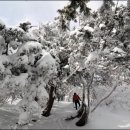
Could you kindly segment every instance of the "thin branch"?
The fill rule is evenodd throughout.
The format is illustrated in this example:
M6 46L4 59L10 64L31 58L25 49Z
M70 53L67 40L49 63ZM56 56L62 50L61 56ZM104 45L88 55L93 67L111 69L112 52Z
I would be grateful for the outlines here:
M72 75L76 73L76 71L77 71L81 68L79 67L81 66L77 67L73 73L72 73L64 80L61 82L65 82L70 78L71 78Z
M118 85L116 83L116 85L108 95L99 101L99 102L91 111L91 113L94 112L97 107L105 100L112 94L117 87Z

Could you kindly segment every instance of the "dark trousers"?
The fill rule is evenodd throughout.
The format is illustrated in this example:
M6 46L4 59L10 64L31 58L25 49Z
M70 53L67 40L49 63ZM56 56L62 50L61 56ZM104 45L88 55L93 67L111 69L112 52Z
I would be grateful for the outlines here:
M78 100L75 101L75 107L77 111L77 104L78 104L80 108L80 101Z

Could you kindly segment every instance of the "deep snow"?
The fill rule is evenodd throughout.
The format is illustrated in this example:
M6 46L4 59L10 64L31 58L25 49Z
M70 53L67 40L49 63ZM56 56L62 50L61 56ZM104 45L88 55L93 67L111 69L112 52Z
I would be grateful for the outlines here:
M28 126L29 129L130 129L130 112L118 110L111 109L107 107L101 107L97 108L94 112L90 114L88 124L82 127L79 127L75 126L75 124L78 119L77 117L76 119L69 121L65 121L64 119L77 111L75 109L73 106L73 103L71 102L64 102L60 101L60 102L55 101L51 114L49 117L43 117L39 120L36 122L29 122L31 123L27 126L24 126L25 130ZM4 129L8 129L11 128L11 125L14 129L16 123L18 119L18 115L17 111L14 111L14 106L9 105L7 106L3 107L0 110L0 128ZM10 110L9 107L9 106L10 106Z

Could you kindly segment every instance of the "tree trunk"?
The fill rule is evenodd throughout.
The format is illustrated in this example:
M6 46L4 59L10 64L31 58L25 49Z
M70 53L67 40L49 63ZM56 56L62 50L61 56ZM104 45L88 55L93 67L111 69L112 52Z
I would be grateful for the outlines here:
M76 123L77 126L84 126L88 121L88 117L89 113L88 106L87 108L86 104L83 103L82 110L82 114L80 118Z
M82 105L78 112L77 117L81 117L84 110L85 98L85 85L83 83L82 96Z
M90 106L90 86L87 86L87 95L88 105L88 109Z
M48 117L50 114L54 101L55 97L53 95L54 90L54 86L51 86L50 88L49 95L49 99L47 103L47 106L43 112L42 115Z
M85 102L85 85L83 83L83 90L82 94L83 92L83 97L82 102Z
M88 106L86 105L85 100L85 86L86 82L84 78L82 78L83 84L83 100L81 109L78 111L78 116L82 115L81 116L80 118L76 123L76 125L79 126L84 126L88 121L90 106L90 88L92 84L94 75L94 72L91 77L90 83L87 85L87 94Z

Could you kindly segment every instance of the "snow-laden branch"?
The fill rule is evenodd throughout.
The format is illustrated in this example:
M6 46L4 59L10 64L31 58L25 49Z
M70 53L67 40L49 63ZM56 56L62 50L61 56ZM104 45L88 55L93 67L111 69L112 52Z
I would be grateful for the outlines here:
M76 73L76 71L77 71L81 68L80 67L79 65L75 70L75 71L72 71L74 72L70 74L67 78L62 81L62 82L66 82L69 78L71 78L72 75Z

